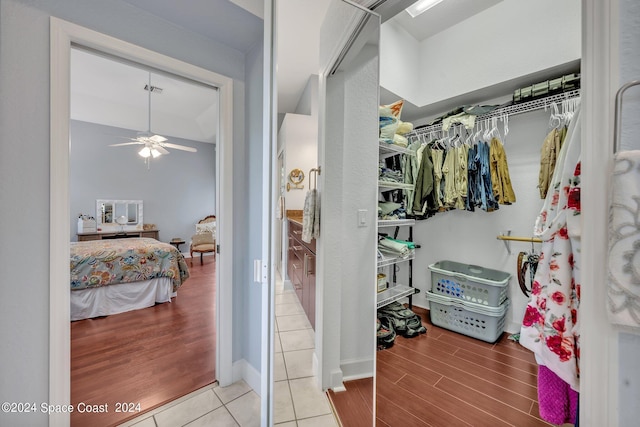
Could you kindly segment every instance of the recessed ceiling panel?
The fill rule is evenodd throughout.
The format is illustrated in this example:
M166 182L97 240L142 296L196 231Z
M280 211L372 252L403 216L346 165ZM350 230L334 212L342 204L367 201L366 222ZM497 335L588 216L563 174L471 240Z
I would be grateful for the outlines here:
M204 142L215 142L218 117L218 97L216 89L168 75L149 71L143 68L108 57L73 48L71 58L71 119L138 131L150 131L163 135ZM152 91L150 100L146 87L150 78L152 86L159 87L163 91Z

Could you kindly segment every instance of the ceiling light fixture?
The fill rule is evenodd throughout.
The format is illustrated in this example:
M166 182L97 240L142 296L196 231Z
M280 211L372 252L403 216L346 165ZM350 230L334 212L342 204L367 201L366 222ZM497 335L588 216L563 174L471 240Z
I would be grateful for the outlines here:
M145 146L138 152L139 155L144 158L148 158L151 154L151 151L149 147Z
M162 153L154 147L146 146L145 147L141 149L138 153L141 157L146 158L150 157L154 158L158 157L163 154Z
M126 138L131 141L127 142L114 144L110 144L113 146L144 145L137 153L143 157L148 169L150 169L150 160L165 154L169 154L168 148L176 149L189 152L197 152L196 148L170 143L165 137L152 133L151 128L151 96L152 92L156 94L162 93L163 89L157 86L151 85L151 72L149 72L148 83L144 85L144 90L148 92L148 124L147 131L143 132L138 132L136 138Z
M444 0L419 0L411 6L406 9L405 10L414 18L418 16L426 11L431 8L442 2Z

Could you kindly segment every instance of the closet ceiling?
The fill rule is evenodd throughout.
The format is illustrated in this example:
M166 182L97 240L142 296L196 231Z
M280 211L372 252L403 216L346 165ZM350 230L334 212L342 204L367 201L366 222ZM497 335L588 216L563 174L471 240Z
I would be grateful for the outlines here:
M413 19L407 12L398 14L391 20L396 22L418 41L422 41L436 34L501 2L503 0L445 0ZM472 45L476 41L470 41Z

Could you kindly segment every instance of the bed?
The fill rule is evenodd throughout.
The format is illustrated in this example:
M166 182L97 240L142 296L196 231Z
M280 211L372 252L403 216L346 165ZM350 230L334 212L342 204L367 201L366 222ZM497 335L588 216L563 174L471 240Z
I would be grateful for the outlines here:
M152 306L157 303L169 302L189 276L189 271L183 255L172 245L149 238L125 238L77 242L71 242L70 265L71 321L120 313Z

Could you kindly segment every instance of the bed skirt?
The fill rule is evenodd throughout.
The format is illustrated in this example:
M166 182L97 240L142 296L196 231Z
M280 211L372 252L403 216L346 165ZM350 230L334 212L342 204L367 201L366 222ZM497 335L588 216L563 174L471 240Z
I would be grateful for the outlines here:
M176 293L172 291L173 287L171 278L162 277L149 280L137 282L116 284L94 288L89 288L70 291L71 321L116 314L152 306L157 303L170 302L172 297L176 297Z

